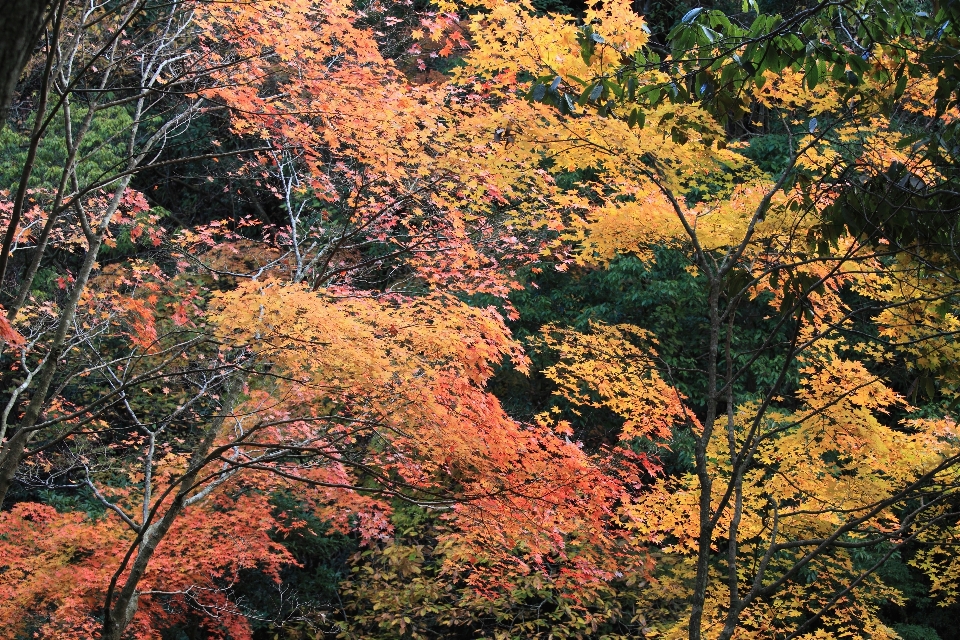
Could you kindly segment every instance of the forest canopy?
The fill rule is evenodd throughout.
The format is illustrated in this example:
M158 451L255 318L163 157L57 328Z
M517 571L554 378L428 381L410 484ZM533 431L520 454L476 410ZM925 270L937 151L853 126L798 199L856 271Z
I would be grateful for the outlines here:
M876 639L929 640L958 638L960 515L960 3L892 0L574 3L557 0L174 0L48 1L26 8L11 0L0 64L0 633L14 639L407 639L452 638Z

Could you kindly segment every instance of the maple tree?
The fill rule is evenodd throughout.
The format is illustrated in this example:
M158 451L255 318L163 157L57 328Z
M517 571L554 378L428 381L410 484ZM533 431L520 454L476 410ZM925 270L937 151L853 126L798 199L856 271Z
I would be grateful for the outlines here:
M941 236L924 242L897 216L917 193L946 187L953 175L933 153L904 153L905 140L921 144L929 138L902 134L891 100L909 117L922 113L949 136L955 110L951 84L926 80L914 29L930 28L901 18L886 42L865 22L855 36L844 26L847 8L818 6L788 19L758 15L748 29L718 12L691 11L674 30L672 58L642 48L646 39L637 16L625 17L627 9L609 3L584 15L584 25L535 17L517 5L493 4L469 72L490 75L504 67L536 77L527 95L554 108L526 118L518 141L543 150L568 168L599 167L593 190L606 206L586 217L580 261L604 262L625 251L648 257L658 243L685 247L705 289L706 351L696 370L706 378L700 425L694 425L695 467L683 483L667 478L632 511L642 535L692 557L673 577L674 599L691 599L689 612L662 629L691 638L781 634L790 638L811 630L878 637L891 632L873 617L877 601L895 596L870 582L871 574L900 547L957 516L950 508L956 460L951 417L894 426L878 417L904 402L887 387L883 371L894 362L925 373L933 355L948 349L955 268ZM573 369L544 371L575 404L586 390L631 423L636 392L616 389L637 379L644 367L613 378L603 355L594 349L581 353ZM761 107L783 119L789 142L788 162L771 179L734 150L723 125ZM730 350L740 305L760 296L773 330L746 355ZM734 399L734 386L759 357L780 351L780 373L746 397ZM876 565L835 564L846 549L885 548ZM930 198L925 203L933 226L947 204ZM908 507L921 496L935 495L930 509ZM951 374L941 367L936 375L949 397ZM950 26L943 12L931 20L941 34ZM792 390L784 383L798 366L801 386ZM825 596L816 606L810 602L813 579ZM515 53L504 60L494 52L505 41ZM936 90L936 109L924 108ZM862 322L876 327L863 336ZM654 601L671 591L652 591ZM867 12L890 8L872 4Z
M323 515L342 528L357 513L362 539L372 540L389 533L388 504L367 494L459 507L460 517L496 524L494 530L466 529L459 538L463 556L493 540L508 557L487 559L509 570L509 550L523 541L533 558L576 556L568 584L585 575L598 586L611 564L599 550L623 537L608 515L621 481L605 476L599 460L557 437L549 427L516 423L481 387L504 355L523 361L496 312L475 310L437 289L505 295L512 287L511 266L528 261L556 238L565 207L562 192L531 158L511 159L474 141L487 135L488 104L459 106L447 89L410 85L378 51L376 41L345 4L264 4L168 5L170 20L146 24L147 51L172 56L172 66L196 78L195 61L208 63L186 93L189 101L136 148L143 107L168 58L146 67L145 92L80 111L80 129L90 131L94 113L114 115L131 133L121 148L95 147L118 153L122 171L105 179L79 162L68 91L58 94L68 155L57 185L33 211L24 207L34 158L44 150L36 132L30 140L17 195L9 208L7 258L36 238L24 282L10 307L5 331L23 377L8 400L4 417L4 494L14 481L55 491L82 489L117 527L74 518L122 551L83 580L45 597L52 621L44 633L88 633L91 619L70 607L102 601L102 637L145 632L157 600L170 599L210 611L238 635L246 628L217 611L229 606L205 585L154 587L151 577L198 508L217 514L220 495L233 500L241 476L263 494L295 481ZM249 238L262 223L246 221L236 230L217 223L168 237L143 195L129 188L131 176L152 147L198 113L202 104L221 105L232 113L235 135L268 141L246 169L279 194L289 222ZM66 298L29 297L43 256L78 244L82 262L78 275L65 274L57 281ZM125 242L167 247L170 264L135 260L96 272L100 252L119 235ZM143 8L137 3L107 17L122 21L97 54L126 55L116 47L140 44L118 36ZM254 529L230 534L260 545L259 561L272 549L257 542L273 526L266 515ZM214 556L187 573L226 572L234 564ZM278 89L297 79L282 105L263 86ZM84 41L87 15L72 24L75 43ZM208 284L229 277L232 290L213 294ZM544 514L543 528L523 525L533 511ZM567 536L578 538L576 555L566 550ZM340 53L344 32L357 47ZM54 563L36 567L40 574L62 570ZM59 50L47 67L62 69ZM25 562L14 550L6 550L11 562ZM7 525L30 517L19 511ZM268 566L286 561L281 553Z
M16 385L5 405L0 433L7 436L0 454L0 495L5 495L32 439L63 421L40 419L50 408L63 406L56 392L59 363L65 354L98 336L97 321L77 317L104 300L92 298L87 286L105 250L116 246L118 234L160 245L157 219L142 194L129 187L134 174L153 161L167 143L201 109L201 101L169 99L168 94L186 90L205 78L206 67L195 68L198 58L187 49L190 38L191 9L177 2L154 14L151 6L135 2L108 7L63 5L53 18L51 38L41 56L38 97L28 136L5 133L10 149L25 146L23 154L15 154L7 173L16 186L14 194L3 191L5 232L0 259L0 279L5 277L12 260L17 269L11 295L5 302L5 333L20 344L20 367L26 377ZM59 288L67 294L55 302L30 297L34 282L51 255L64 258L71 266L59 275ZM108 305L121 314L130 313L148 321L151 313L140 302L114 292ZM13 409L26 397L30 397L20 421L12 425ZM40 176L34 173L38 158L49 163ZM19 320L28 322L17 329L23 339L16 338L11 325ZM137 67L128 66L130 60L140 61ZM75 320L82 329L74 332Z

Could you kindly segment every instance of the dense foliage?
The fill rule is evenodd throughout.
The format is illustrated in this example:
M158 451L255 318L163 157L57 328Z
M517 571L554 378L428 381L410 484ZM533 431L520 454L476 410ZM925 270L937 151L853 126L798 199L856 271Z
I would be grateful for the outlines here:
M958 159L960 136L960 4L882 1L662 3L530 1L129 0L101 3L53 2L0 130L0 630L10 638L690 638L887 638L947 640L957 635L960 521Z

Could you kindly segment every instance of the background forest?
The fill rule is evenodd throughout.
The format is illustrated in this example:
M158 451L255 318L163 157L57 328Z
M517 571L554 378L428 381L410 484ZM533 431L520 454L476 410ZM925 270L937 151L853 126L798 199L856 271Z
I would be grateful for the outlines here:
M960 3L877 0L583 3L560 0L57 0L35 3L8 0L0 48L0 196L0 637L13 639L630 638L947 640L960 637L960 432L955 421L960 401Z

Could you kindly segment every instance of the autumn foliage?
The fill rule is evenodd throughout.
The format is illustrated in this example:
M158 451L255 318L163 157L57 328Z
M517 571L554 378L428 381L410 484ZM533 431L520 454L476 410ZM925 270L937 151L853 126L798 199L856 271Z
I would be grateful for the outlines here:
M695 7L662 28L621 0L591 4L572 17L523 0L413 3L278 0L177 2L53 7L47 36L27 68L9 129L0 131L2 254L0 468L0 627L16 638L300 637L385 638L914 638L902 622L922 591L946 608L957 600L958 373L955 154L958 84L944 60L957 50L955 7L914 14L881 0L766 14L751 1L738 13Z

